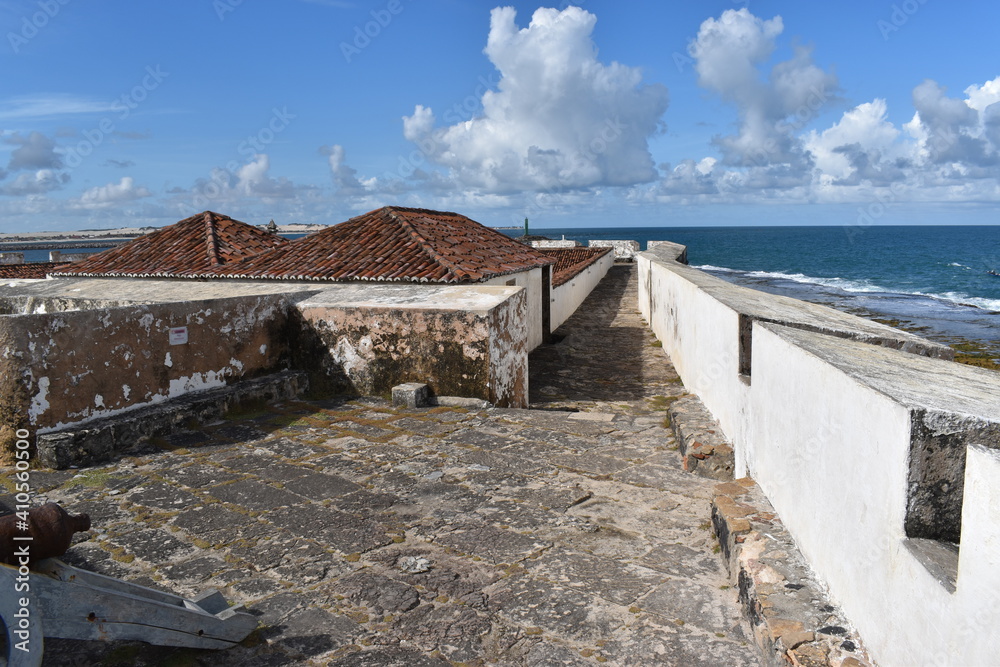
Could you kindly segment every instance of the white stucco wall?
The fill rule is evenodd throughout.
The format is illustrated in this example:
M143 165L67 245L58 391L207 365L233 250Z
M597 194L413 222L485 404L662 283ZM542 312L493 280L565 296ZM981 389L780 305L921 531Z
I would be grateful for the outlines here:
M951 594L905 546L908 459L910 455L910 409L775 333L776 329L757 324L754 330L754 373L750 395L751 435L758 443L752 464L756 479L809 562L826 583L880 666L956 665L996 665L1000 638L1000 452L976 446L969 447L957 587Z
M614 263L613 253L607 253L570 280L562 285L553 288L551 294L550 328L554 330L568 319L578 308L605 276Z
M882 666L961 665L997 665L1000 642L1000 452L970 442L966 469L957 583L954 593L911 552L905 531L911 452L918 445L911 431L912 416L923 410L1000 425L1000 380L997 375L934 358L934 349L925 357L859 341L884 338L883 331L803 305L771 302L771 295L731 290L705 274L648 253L639 254L639 308L669 355L689 391L698 395L717 419L736 450L737 475L750 474L765 492L810 564L856 628L875 660ZM752 319L751 376L740 377L739 313ZM921 345L901 334L899 348L916 349ZM789 328L773 322L776 314L788 318ZM996 430L983 437L996 448Z
M639 254L640 281L640 308L689 391L696 394L715 417L727 438L736 445L736 476L746 475L744 448L747 444L745 410L748 389L739 376L739 314L716 299L681 273L661 270L642 270L649 260Z
M530 270L498 277L481 283L487 285L501 285L522 287L526 289L528 302L528 351L533 350L544 342L544 337L542 317L542 268L536 268Z
M654 333L661 342L688 390L697 395L717 420L726 437L734 444L736 476L755 475L753 450L756 444L749 427L749 389L752 379L740 375L740 317L756 320L776 321L812 330L819 330L846 337L898 341L898 345L920 346L922 339L833 309L739 287L670 259L684 256L685 247L666 243L664 249L637 254L639 308ZM930 348L942 347L928 342ZM757 361L751 356L754 368Z

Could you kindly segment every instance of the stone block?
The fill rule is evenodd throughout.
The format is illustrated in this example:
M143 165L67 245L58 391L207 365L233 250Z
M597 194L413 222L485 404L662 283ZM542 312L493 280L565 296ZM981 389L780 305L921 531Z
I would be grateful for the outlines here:
M392 387L392 403L394 407L399 407L416 408L428 406L430 402L428 385L420 383L407 383L398 385Z

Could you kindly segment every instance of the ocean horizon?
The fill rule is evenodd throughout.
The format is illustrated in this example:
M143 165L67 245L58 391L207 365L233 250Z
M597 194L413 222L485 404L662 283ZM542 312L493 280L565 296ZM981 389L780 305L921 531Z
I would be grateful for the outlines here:
M1000 278L987 272L1000 270L1000 226L850 226L702 227L614 227L579 229L530 229L530 234L581 241L619 239L636 240L644 250L650 240L670 241L687 246L689 264L735 284L830 306L861 316L886 322L946 344L973 342L1000 358ZM510 236L520 236L524 230L502 230Z
M670 241L687 246L690 265L736 284L829 306L861 316L885 322L947 344L972 342L1000 359L1000 277L987 272L1000 270L1000 225L971 226L868 226L650 227L532 228L529 233L555 239L570 239L586 245L590 240L636 240L644 250L650 240ZM48 250L24 250L26 262L48 261ZM497 230L513 238L523 234L523 228ZM100 251L104 247L66 249L70 252ZM303 234L288 234L291 239Z

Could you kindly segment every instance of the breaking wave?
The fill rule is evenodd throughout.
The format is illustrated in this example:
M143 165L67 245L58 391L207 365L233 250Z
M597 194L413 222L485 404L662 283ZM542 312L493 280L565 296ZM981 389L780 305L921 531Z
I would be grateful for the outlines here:
M890 289L867 280L851 280L838 277L826 278L810 276L800 273L793 273L758 271L747 271L715 266L706 264L694 267L703 270L716 273L728 273L751 279L785 280L797 283L834 288L850 293L860 293L894 295L929 298L957 305L971 307L994 313L1000 311L1000 299L995 299L971 296L960 292L931 293L916 291L902 291ZM963 265L951 264L955 266Z

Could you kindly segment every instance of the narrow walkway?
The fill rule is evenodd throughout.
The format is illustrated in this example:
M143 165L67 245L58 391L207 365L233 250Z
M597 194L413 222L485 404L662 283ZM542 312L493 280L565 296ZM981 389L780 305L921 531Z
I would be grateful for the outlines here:
M33 486L71 511L90 512L94 526L65 556L73 565L188 596L213 586L260 617L261 628L239 647L220 652L62 640L46 641L45 665L334 665L338 666L555 665L716 665L730 667L759 664L756 651L744 635L734 591L721 567L709 521L710 482L681 472L672 434L664 425L664 399L683 390L636 314L631 267L615 267L610 277L565 327L563 342L539 350L532 360L539 410L394 409L383 400L303 401L265 407L154 442L114 466L78 471L32 473Z
M647 414L651 411L663 412L665 400L685 393L681 380L640 315L637 302L637 278L635 265L616 264L583 304L555 333L556 344L541 346L530 357L530 403L533 408L593 411L629 412L633 414Z

